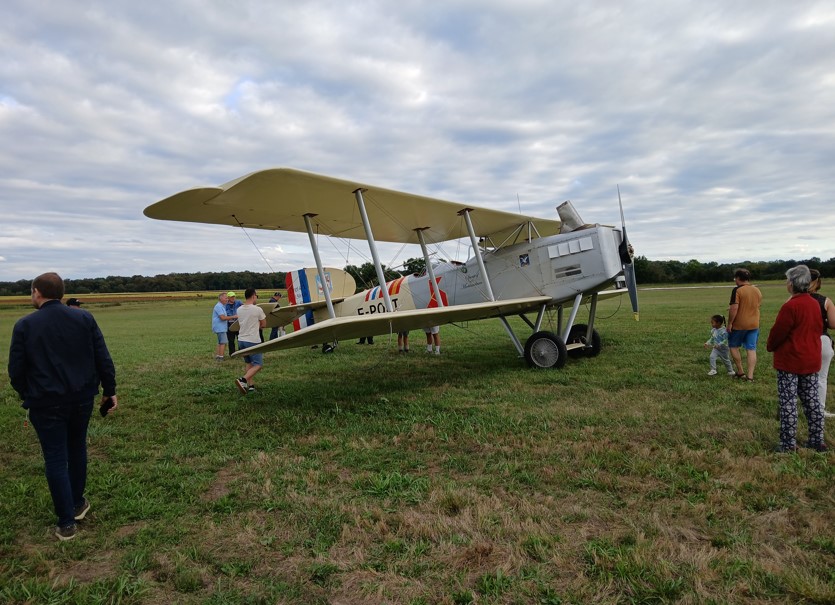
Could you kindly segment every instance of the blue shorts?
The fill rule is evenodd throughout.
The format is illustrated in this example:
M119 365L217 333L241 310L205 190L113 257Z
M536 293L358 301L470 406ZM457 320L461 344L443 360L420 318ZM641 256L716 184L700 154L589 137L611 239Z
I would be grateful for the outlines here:
M228 339L226 331L221 333L215 333L217 337L218 343L219 345L223 345L228 344Z
M252 365L263 366L263 353L254 353L250 355L244 355L244 361L247 363ZM262 343L257 343L242 341L239 340L239 349L242 350Z
M741 347L747 350L756 350L758 339L759 329L753 329L749 330L734 330L728 334L729 348L739 348Z

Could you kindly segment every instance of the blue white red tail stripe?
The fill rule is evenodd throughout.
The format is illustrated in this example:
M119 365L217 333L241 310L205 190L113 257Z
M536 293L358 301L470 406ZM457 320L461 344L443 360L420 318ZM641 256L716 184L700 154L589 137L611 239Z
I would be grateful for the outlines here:
M311 302L310 289L305 269L288 272L286 276L285 286L288 292L288 299L290 304L293 305ZM313 311L309 311L293 321L294 329L299 330L314 324Z

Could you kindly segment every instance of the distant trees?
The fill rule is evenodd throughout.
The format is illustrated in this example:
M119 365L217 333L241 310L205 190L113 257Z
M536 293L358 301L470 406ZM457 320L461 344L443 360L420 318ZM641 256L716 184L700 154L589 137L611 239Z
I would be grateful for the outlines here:
M367 262L358 267L354 265L348 265L343 269L353 277L359 290L367 289L378 284L376 270L373 263ZM390 269L384 265L382 266L386 282L398 278L400 274Z
M193 273L175 273L152 276L135 275L131 277L113 276L65 280L65 287L68 292L75 294L141 292L215 291L234 290L243 290L249 287L257 287L271 289L284 288L285 273L259 273L248 271L235 272ZM20 280L16 282L0 282L0 296L17 295L28 295L31 290L31 280Z
M638 284L655 283L699 283L732 281L734 269L744 267L750 270L755 280L765 280L784 279L786 270L798 264L804 264L820 271L823 277L835 277L835 257L823 262L817 256L804 260L748 261L735 263L719 264L715 262L702 263L694 259L686 262L672 260L664 261L651 261L641 255L634 259Z
M366 289L371 287L377 285L378 281L374 266L372 262L367 262L360 266L349 265L344 268L345 271L353 276L359 289ZM409 258L401 264L402 270L396 271L383 265L383 269L386 281L390 281L404 275L421 274L425 269L425 261L423 257L417 258Z
M285 287L285 272L259 273L249 271L230 272L194 273L175 273L152 276L135 275L130 277L116 276L65 280L66 290L74 294L138 292L212 291L241 290L251 286L275 290ZM784 280L786 270L798 264L805 264L820 271L824 278L835 278L835 256L825 262L816 257L803 260L748 261L720 264L713 262L703 263L694 259L685 262L673 260L652 261L643 256L638 256L634 260L638 284L731 282L734 270L740 266L750 269L755 280ZM372 263L368 262L360 266L348 265L343 269L353 276L360 290L377 284L377 275ZM0 296L30 295L31 280L19 280L14 282L0 282ZM423 258L411 258L404 262L404 274L421 273L424 268ZM397 278L400 274L384 266L384 272L387 281Z
M426 266L425 259L422 257L418 258L411 258L407 259L404 263L404 269L406 274L421 274L425 270Z

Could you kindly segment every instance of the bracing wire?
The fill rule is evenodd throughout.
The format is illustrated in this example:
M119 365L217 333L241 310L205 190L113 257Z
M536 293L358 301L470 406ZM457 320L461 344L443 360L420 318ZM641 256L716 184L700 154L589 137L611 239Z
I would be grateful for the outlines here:
M599 316L595 319L605 320L609 319L619 312L621 308L623 300L623 296L621 295L622 296L618 296L618 305L616 309L608 316L602 317Z
M400 248L396 251L388 265L390 267L392 267L400 254L402 253L405 248L407 244L403 243Z
M248 239L265 263L269 268L271 273L277 273L272 267L269 262L263 254L260 249L255 243L253 239L252 239L241 221L233 214L232 216Z
M334 235L328 236L328 240L331 244L336 252L345 260L346 265L350 263L350 254L352 251L350 239L340 238ZM353 249L364 261L369 262L372 260L358 248L354 247ZM336 244L334 240L340 243L346 243L347 249L347 253L344 253Z

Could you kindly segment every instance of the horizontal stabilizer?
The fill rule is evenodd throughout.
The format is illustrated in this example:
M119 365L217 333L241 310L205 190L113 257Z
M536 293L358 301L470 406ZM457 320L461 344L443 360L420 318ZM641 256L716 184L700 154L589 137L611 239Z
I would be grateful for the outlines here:
M260 303L256 306L258 306L262 309L267 317L267 327L279 327L278 325L274 326L270 324L269 319L270 315L276 307L278 303L272 302L268 302L266 303ZM238 332L240 328L238 321L237 320L230 324L228 329L229 331Z
M308 312L326 308L326 301L322 300L320 301L286 306L277 308L273 310L268 314L267 321L268 326L283 326L288 324L295 319ZM332 299L332 304L338 304L345 299L341 297Z
M266 317L266 328L282 327L290 323L295 319L303 315L309 311L314 311L326 307L326 303L323 299L322 301L279 307L277 303L260 303L257 305L264 310ZM232 331L239 331L239 326L236 320L228 329ZM345 298L335 298L331 300L335 304L343 301Z

